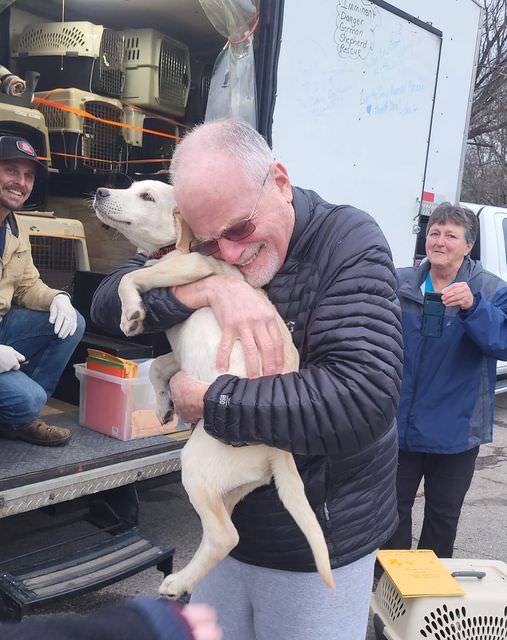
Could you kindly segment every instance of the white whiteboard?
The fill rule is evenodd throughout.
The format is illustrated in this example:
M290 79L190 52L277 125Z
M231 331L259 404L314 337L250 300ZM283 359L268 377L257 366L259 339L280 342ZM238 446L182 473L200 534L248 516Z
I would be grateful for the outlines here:
M366 210L376 218L390 243L396 266L406 266L412 263L415 241L413 227L422 191L441 41L438 35L368 0L321 0L311 3L306 0L290 0L285 2L283 31L279 62L272 136L275 155L288 168L293 184L315 190L325 199L335 204L350 204Z

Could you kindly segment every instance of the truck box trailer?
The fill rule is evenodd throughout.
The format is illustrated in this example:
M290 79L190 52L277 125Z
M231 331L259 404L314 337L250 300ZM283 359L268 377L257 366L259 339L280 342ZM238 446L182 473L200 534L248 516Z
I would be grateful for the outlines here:
M286 164L295 184L313 189L330 202L348 203L370 212L377 220L389 241L396 266L409 266L413 259L418 216L422 207L435 202L459 200L462 172L481 27L481 7L473 0L453 2L402 0L393 3L344 0L320 3L319 7L298 0L285 3L282 34L277 71L277 88L273 111L272 140L277 157Z

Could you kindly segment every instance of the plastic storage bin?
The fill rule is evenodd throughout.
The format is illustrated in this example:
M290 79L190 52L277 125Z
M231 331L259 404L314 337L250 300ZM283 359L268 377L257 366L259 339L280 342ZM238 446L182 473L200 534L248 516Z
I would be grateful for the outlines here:
M371 602L375 632L378 640L494 640L507 639L507 564L501 561L474 559L440 559L458 581L465 592L465 596L447 597L440 596L403 598L385 572L380 579Z
M154 413L155 405L155 393L149 379L146 375L140 375L135 378L121 378L87 369L85 364L74 364L75 372L80 384L79 421L80 425L124 441L132 438L132 431L133 417L146 420L158 421ZM159 422L160 433L164 432Z

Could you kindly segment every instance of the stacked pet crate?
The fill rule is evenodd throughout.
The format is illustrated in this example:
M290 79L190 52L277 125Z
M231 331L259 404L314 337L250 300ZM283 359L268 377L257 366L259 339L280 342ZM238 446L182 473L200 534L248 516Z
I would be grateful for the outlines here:
M190 86L190 59L188 46L152 29L117 31L87 21L74 22L48 22L31 25L25 28L12 55L20 76L31 70L40 73L40 78L36 98L47 123L54 166L62 172L83 173L117 173L126 171L131 174L155 173L167 167L180 131L177 124L170 117L184 117Z
M188 46L152 29L135 29L124 31L126 53L125 57L126 75L124 97L126 101L132 104L156 111L160 111L180 117L184 115L190 87L190 60Z
M38 107L45 117L49 132L53 166L63 172L84 172L101 173L122 171L125 157L125 145L119 125L123 124L123 107L120 101L125 80L124 59L124 39L122 34L88 22L47 22L29 26L25 28L12 55L21 76L32 69L40 74L36 97L53 104L40 103Z
M53 166L63 172L115 173L124 171L125 143L120 127L112 123L122 124L124 120L123 105L119 100L74 88L56 89L48 93L37 93L38 97L59 105L40 103L38 108L44 115L49 131Z
M180 134L180 127L171 119L161 114L149 113L137 107L125 104L124 109L125 124L133 127L124 129L124 137L127 147L127 173L132 176L162 173L167 173L175 146Z
M138 129L124 129L129 152L128 173L132 175L166 172L177 140L181 133L180 127L171 117L184 118L190 87L190 56L188 46L153 29L131 29L123 32L125 39L125 67L126 73L124 95L126 121Z

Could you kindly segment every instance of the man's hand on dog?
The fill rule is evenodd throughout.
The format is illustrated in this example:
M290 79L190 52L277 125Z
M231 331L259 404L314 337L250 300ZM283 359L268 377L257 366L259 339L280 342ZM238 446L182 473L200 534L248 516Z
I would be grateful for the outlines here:
M179 417L185 422L191 424L195 424L203 417L204 407L204 397L209 385L193 378L181 370L170 378L170 384L171 395L175 410Z
M209 277L198 282L172 289L178 300L190 308L211 307L222 330L222 339L217 356L217 369L224 373L228 370L231 351L236 339L240 338L245 356L247 376L253 378L263 375L273 375L282 372L284 363L283 343L274 308L247 283L234 277L218 275ZM260 367L262 361L262 372Z

